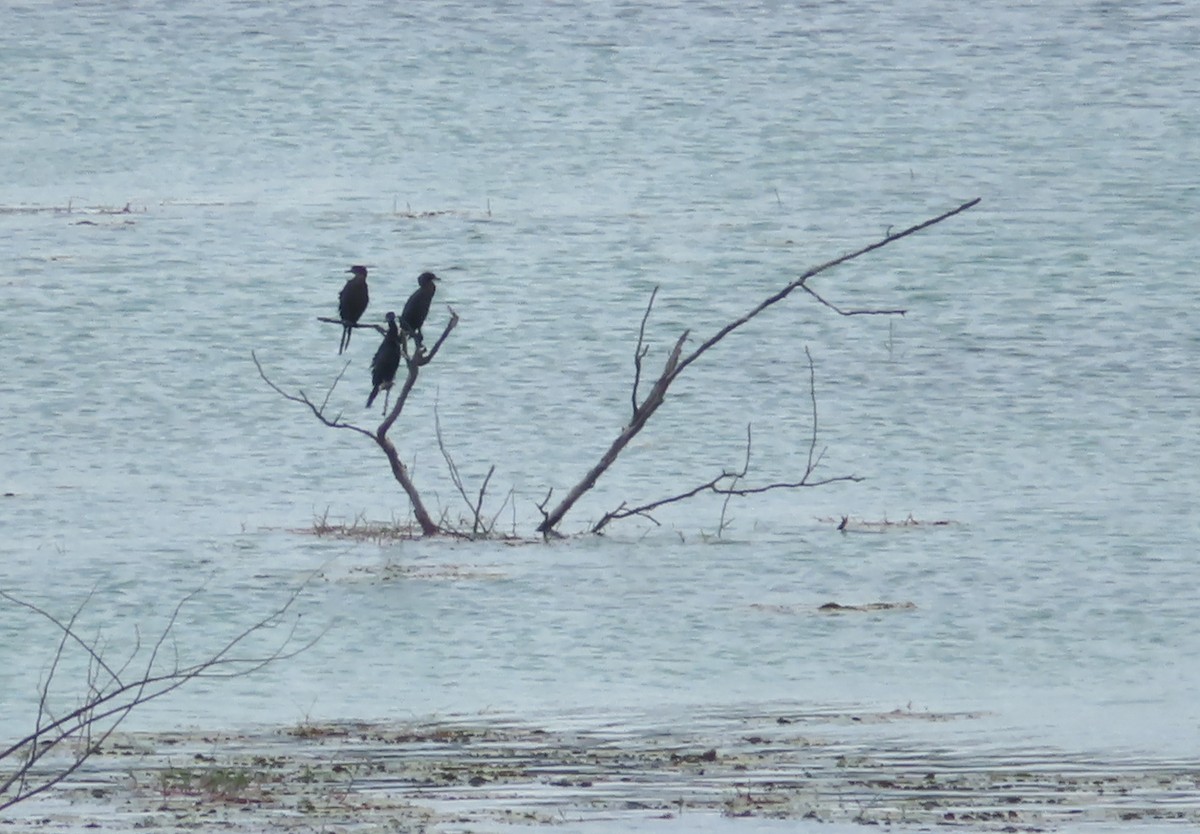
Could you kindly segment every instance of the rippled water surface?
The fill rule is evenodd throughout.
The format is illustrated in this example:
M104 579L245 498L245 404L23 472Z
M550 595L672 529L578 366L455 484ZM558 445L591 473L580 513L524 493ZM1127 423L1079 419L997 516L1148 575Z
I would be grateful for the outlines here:
M1200 20L1186 5L1055 2L1020 8L989 0L972 4L551 5L522 1L500 4L137 5L9 4L0 36L0 357L0 586L65 618L92 593L78 623L115 657L153 639L183 595L204 588L181 612L179 653L200 657L304 587L296 604L301 636L324 635L309 652L251 677L185 689L130 719L138 726L222 726L501 710L533 712L774 702L980 712L957 743L1049 744L1080 751L1194 752L1200 739L1200 639L1194 590L1200 526L1200 318L1194 298L1200 250ZM431 506L464 512L435 443L434 414L473 496L494 463L488 506L505 530L531 535L548 488L563 495L629 419L634 343L651 289L661 287L646 330L653 369L685 328L697 343L805 269L977 197L979 207L818 277L812 287L840 308L905 308L908 315L841 317L801 293L770 309L687 371L656 418L563 526L577 532L623 501L644 503L741 466L752 423L751 485L796 479L805 468L813 428L806 347L814 359L822 474L866 479L731 502L705 498L610 527L610 534L529 547L439 540L378 544L307 535L315 520L407 520L410 513L379 452L362 436L327 429L261 382L250 350L280 385L322 396L341 368L331 316L348 264L371 264L372 320L402 305L422 269L444 276L427 329L440 332L453 306L462 320L420 382L393 434ZM58 638L27 611L0 606L0 731L11 737L28 723ZM359 330L330 406L361 422L375 335ZM828 615L815 610L825 603L914 602L914 609ZM927 523L837 533L837 519L902 520Z

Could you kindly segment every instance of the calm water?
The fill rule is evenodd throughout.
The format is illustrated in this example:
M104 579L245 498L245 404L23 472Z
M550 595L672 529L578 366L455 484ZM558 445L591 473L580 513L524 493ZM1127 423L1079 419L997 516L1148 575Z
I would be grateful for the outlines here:
M0 37L0 356L0 585L65 617L94 589L80 624L118 655L157 631L184 593L206 589L183 613L181 655L198 656L275 606L316 570L298 602L301 634L328 633L303 656L248 679L191 688L135 718L136 726L222 726L496 710L529 714L778 702L986 712L986 719L936 729L962 745L999 743L1194 754L1200 735L1200 639L1195 592L1200 521L1200 320L1193 292L1200 253L1200 18L1184 3L970 4L551 5L518 0L484 9L447 1L407 14L388 3L264 7L252 3L8 4ZM720 503L703 499L610 534L532 548L433 541L382 546L308 537L314 517L406 519L408 512L377 451L357 435L330 431L262 385L249 356L252 348L281 385L322 393L342 366L329 316L349 263L371 264L372 318L400 307L425 268L445 276L440 295L462 318L394 433L431 505L461 512L434 441L434 412L472 492L493 463L493 512L511 487L503 526L532 534L546 489L568 490L628 419L633 344L650 289L662 285L649 329L654 367L684 327L703 338L808 267L978 196L979 208L821 277L814 286L839 306L906 307L906 318L842 318L798 295L762 316L682 378L649 428L563 526L577 531L623 500L647 501L741 465L747 421L753 423L754 484L799 476L811 430L806 345L816 360L823 473L867 480L737 502L719 542ZM56 637L21 611L0 608L0 729L6 738L26 725ZM362 421L374 337L359 333L331 404ZM950 526L841 536L828 518L899 519L910 515ZM810 611L827 602L913 601L916 611L825 618ZM448 311L438 302L428 328L440 330Z

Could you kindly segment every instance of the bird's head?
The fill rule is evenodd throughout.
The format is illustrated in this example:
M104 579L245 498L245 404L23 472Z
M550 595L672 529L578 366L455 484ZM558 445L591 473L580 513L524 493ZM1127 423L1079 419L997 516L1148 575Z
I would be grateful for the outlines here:
M353 265L346 271L352 274L357 278L366 278L367 274L367 267L360 265Z
M433 272L423 272L418 279L419 286L424 287L435 286L434 282L440 280Z
M388 311L386 314L386 319L389 324L394 323L396 318L394 311Z

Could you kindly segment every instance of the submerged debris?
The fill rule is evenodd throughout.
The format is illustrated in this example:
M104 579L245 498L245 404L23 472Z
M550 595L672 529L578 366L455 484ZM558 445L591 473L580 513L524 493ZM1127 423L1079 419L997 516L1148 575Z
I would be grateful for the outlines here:
M922 521L917 519L910 513L906 518L898 521L893 521L886 518L877 521L861 519L856 519L848 515L844 515L839 518L825 517L816 520L825 523L837 523L837 530L843 532L886 532L892 530L901 530L918 528L958 526L958 522L947 520Z
M822 612L832 613L851 612L868 612L898 610L915 610L917 606L912 601L896 602L878 602L856 605L846 605L831 601L821 605L818 610Z
M791 615L809 613L837 613L860 612L874 612L904 610L916 610L916 604L910 601L894 602L876 602L853 605L842 604L831 601L814 608L803 606L760 603L753 603L749 606L755 610Z

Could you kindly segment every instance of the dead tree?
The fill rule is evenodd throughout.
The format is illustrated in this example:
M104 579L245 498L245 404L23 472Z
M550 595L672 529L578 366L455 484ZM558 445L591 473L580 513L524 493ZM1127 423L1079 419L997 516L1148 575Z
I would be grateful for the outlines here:
M802 289L819 302L842 316L863 315L902 315L906 311L871 309L842 310L825 299L808 285L808 281L819 274L922 230L969 209L980 202L978 197L942 214L894 234L889 233L883 239L812 268L764 300L743 316L727 324L689 353L683 351L691 331L685 330L678 338L668 355L662 371L643 400L639 403L638 390L641 379L642 362L648 351L644 344L645 326L657 293L657 288L652 293L639 331L638 342L634 352L635 372L632 396L632 419L597 462L553 509L545 510L551 494L538 506L544 517L536 530L546 536L552 535L565 516L582 496L592 489L598 480L613 464L630 441L640 433L648 421L663 403L670 386L687 368L734 331L748 323L769 307L782 301L797 289ZM702 491L706 484L691 495ZM602 519L601 527L609 522Z
M944 213L892 235L890 228L883 239L809 269L739 318L728 323L690 352L683 351L691 332L686 330L676 339L660 373L644 397L639 400L644 360L649 352L645 337L646 326L659 289L653 290L641 322L634 354L634 376L631 395L632 418L597 462L553 509L547 509L553 489L538 506L543 518L536 530L544 536L559 535L556 528L576 503L612 465L632 439L638 435L665 400L669 388L689 366L738 329L800 288L818 302L842 316L875 315L904 315L904 309L841 309L821 296L807 284L815 276L938 223L977 205L979 197ZM495 469L490 469L475 500L469 496L454 463L442 441L439 428L439 445L455 485L473 517L470 533L438 524L428 510L387 432L399 417L421 369L431 362L459 320L452 308L450 321L430 352L417 347L415 355L404 355L408 374L392 409L375 431L344 421L340 412L332 417L326 413L331 395L347 368L336 377L319 405L302 390L289 394L269 378L255 354L251 353L261 378L284 399L304 405L329 428L348 429L372 439L386 455L394 477L407 496L423 536L445 533L471 538L490 535L496 521L482 517L484 495ZM740 485L748 473L751 444L750 427L747 428L746 463L740 472L725 472L685 492L633 507L623 504L605 515L591 528L597 533L614 520L637 515L649 518L653 509L709 491L730 498L775 490L817 486L837 481L861 480L853 475L817 479L812 477L821 457L816 451L816 406L814 373L810 354L810 393L813 403L813 430L806 469L798 480L751 487ZM323 321L342 325L339 319L319 318Z
M753 487L738 486L749 475L752 446L752 428L749 423L746 428L746 443L743 465L739 471L724 471L707 481L682 492L631 507L625 502L605 514L592 528L593 533L601 533L607 525L613 521L639 516L658 524L652 512L660 507L681 502L707 492L725 497L717 533L719 538L726 526L726 512L730 499L775 491L817 487L837 482L857 482L863 479L853 474L819 478L813 477L825 451L817 452L818 432L818 414L815 381L815 368L811 353L806 346L805 350L809 371L809 390L811 406L811 432L805 469L797 481L776 482Z
M38 691L38 701L31 729L24 736L0 750L0 811L53 788L79 770L135 709L198 679L224 679L248 675L269 665L295 656L315 643L319 636L306 641L297 640L295 620L282 639L263 653L241 653L252 637L285 623L299 592L299 588L278 608L233 636L212 652L190 662L180 659L180 645L190 641L177 628L182 610L199 595L198 590L186 595L175 607L155 642L145 651L139 639L124 659L111 658L104 652L101 639L84 637L77 623L87 599L65 621L37 604L0 590L0 600L26 610L52 626L58 633L58 644ZM53 702L53 690L75 655L87 667L78 704L61 712ZM66 759L46 759L48 754L70 748Z
M303 390L291 395L270 379L252 350L252 358L262 379L276 392L287 400L305 405L328 428L347 429L369 438L383 451L389 463L394 478L404 491L413 509L414 517L424 536L430 536L449 532L433 519L388 433L400 416L422 368L432 362L443 344L458 323L458 315L450 308L451 317L440 337L429 351L418 347L411 356L406 352L403 356L407 371L406 377L391 409L377 428L373 431L342 419L341 412L330 418L326 413L330 398L348 365L337 375L319 405L311 400ZM324 321L341 321L329 319L320 319Z

